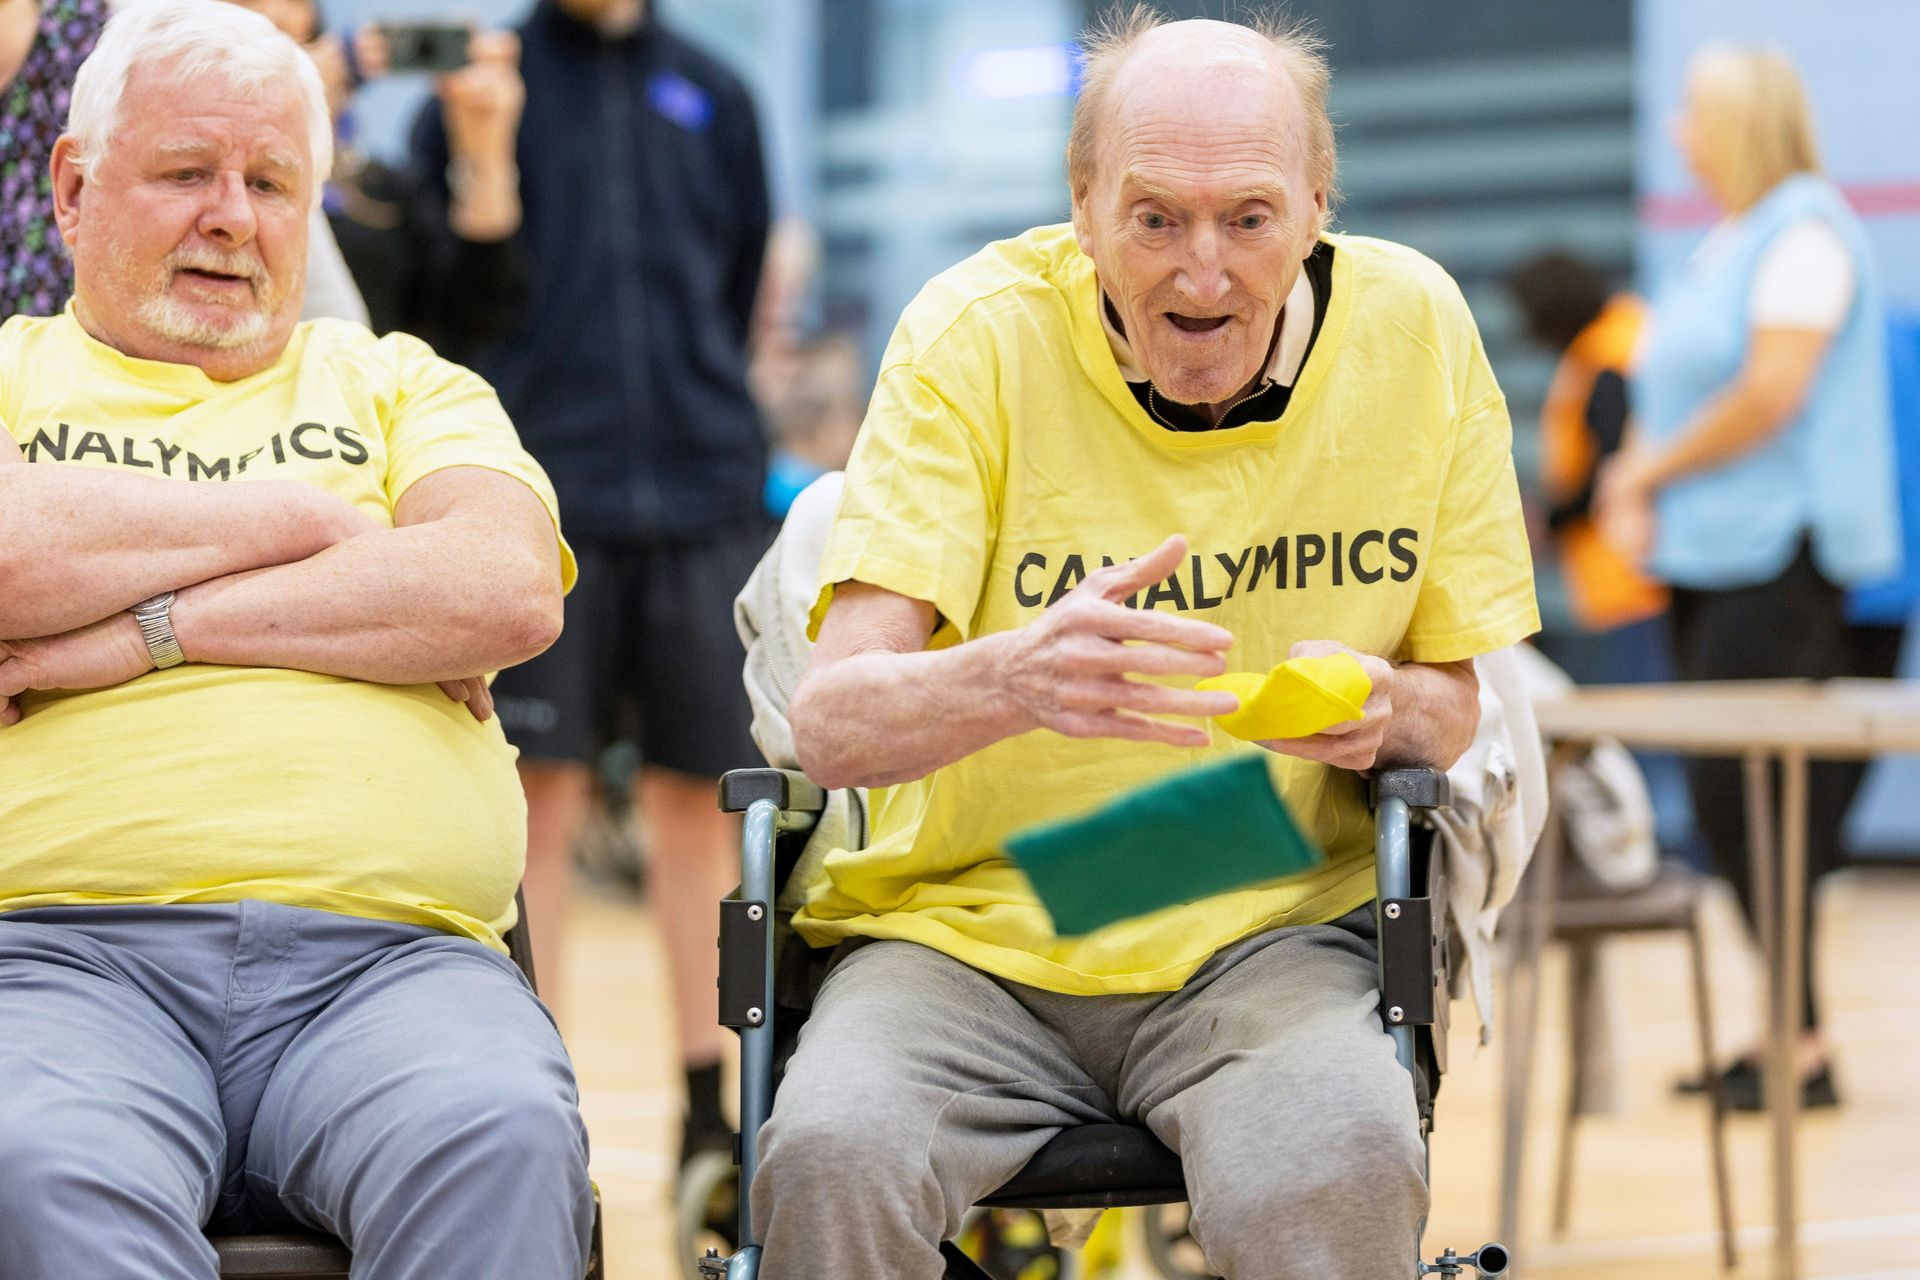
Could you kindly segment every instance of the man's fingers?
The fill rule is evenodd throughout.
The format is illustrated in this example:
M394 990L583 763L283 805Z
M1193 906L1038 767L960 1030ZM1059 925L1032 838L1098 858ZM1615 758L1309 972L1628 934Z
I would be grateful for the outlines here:
M22 717L22 711L11 697L0 697L0 728L8 727L17 723Z
M1157 715L1203 718L1230 714L1238 710L1240 705L1238 697L1230 692L1183 689L1124 679L1113 681L1110 696L1112 705L1119 708Z
M1090 608L1086 614L1088 630L1112 640L1141 641L1178 646L1193 650L1225 653L1234 643L1233 633L1218 625L1154 610L1134 608L1108 603Z
M1186 559L1187 543L1183 535L1176 534L1170 537L1152 552L1138 559L1099 570L1088 578L1087 584L1106 600L1120 600L1162 581L1179 568Z
M1088 738L1100 737L1164 743L1173 746L1197 748L1209 745L1209 734L1204 727L1179 722L1162 720L1116 711L1078 713L1068 717L1061 726L1062 731L1072 736Z
M476 720L483 723L494 715L494 706L490 691L482 679L476 678L469 681L470 695L467 701L468 708Z
M438 681L438 687L452 700L458 702L468 702L469 692L466 680Z
M0 662L0 698L10 700L24 692L30 687L31 679L26 663L17 658L10 658Z
M1177 675L1214 676L1225 673L1226 665L1224 655L1216 651L1201 651L1153 643L1120 644L1116 643L1103 646L1088 658L1093 669L1106 674L1133 674L1155 676Z

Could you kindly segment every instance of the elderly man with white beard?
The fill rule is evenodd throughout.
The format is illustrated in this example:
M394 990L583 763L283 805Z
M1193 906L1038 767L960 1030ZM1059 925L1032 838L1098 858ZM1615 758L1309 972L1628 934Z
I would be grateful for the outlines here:
M65 314L0 326L0 962L0 1273L12 1280L121 1276L213 1280L218 1265L204 1232L307 1226L348 1242L357 1278L579 1280L593 1209L573 1072L552 1021L504 952L524 856L524 804L483 677L552 643L573 571L549 487L485 383L414 341L331 320L299 324L310 215L331 158L330 121L312 62L262 17L212 0L148 0L114 16L75 84L68 129L51 157L58 225L73 255L77 293Z
M872 787L870 842L828 852L794 925L809 944L837 949L768 1121L754 1199L770 1280L869 1275L939 1280L939 1242L1064 1126L1119 1121L1144 1125L1180 1156L1209 1273L1233 1280L1410 1275L1427 1196L1414 1079L1397 1063L1378 1008L1371 816L1361 773L1378 765L1449 766L1473 739L1478 713L1473 657L1519 641L1538 626L1504 402L1457 286L1410 249L1326 230L1335 167L1326 64L1309 41L1282 27L1158 21L1137 8L1091 36L1067 156L1073 220L995 244L935 279L906 310L886 354L821 569L816 648L789 710L799 762L820 785ZM1062 936L1007 849L1023 831L1097 809L1233 753L1261 762L1287 807L1327 855L1319 868ZM1204 722L1239 709L1235 694L1198 688L1195 680L1333 652L1349 654L1372 679L1363 717L1308 736L1246 744ZM1211 852L1192 809L1160 857L1199 862ZM1089 899L1127 873L1110 845L1086 852Z

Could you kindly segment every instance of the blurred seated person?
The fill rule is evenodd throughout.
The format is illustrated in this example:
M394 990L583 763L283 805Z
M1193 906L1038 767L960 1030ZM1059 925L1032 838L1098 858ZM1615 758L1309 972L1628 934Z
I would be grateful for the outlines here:
M324 205L327 236L317 235L364 302L360 319L380 335L401 330L421 337L448 353L465 354L510 328L525 297L524 267L508 243L521 224L520 181L515 159L515 138L526 96L518 68L519 42L511 32L475 30L469 40L467 65L436 77L435 90L447 119L451 160L443 184L373 160L353 144L353 98L363 84L389 73L389 51L380 25L370 23L343 33L326 32L316 0L233 0L264 15L309 52L320 70L340 147ZM311 298L305 318L336 312L315 312Z
M1599 271L1571 254L1550 251L1525 261L1506 280L1524 316L1529 338L1559 358L1541 413L1542 488L1548 503L1547 522L1576 623L1583 632L1611 635L1605 652L1583 677L1605 683L1646 679L1665 657L1652 651L1661 641L1643 625L1665 611L1668 592L1601 537L1592 519L1594 485L1599 469L1617 453L1625 437L1629 413L1628 375L1644 317L1644 304L1630 294L1613 292Z
M1158 19L1137 8L1092 32L1067 155L1073 220L993 244L930 282L905 312L888 347L821 566L816 648L789 712L799 761L823 787L871 787L871 842L829 852L794 924L812 946L837 949L767 1124L754 1197L770 1280L862 1275L881 1257L900 1280L939 1280L939 1242L1064 1126L1120 1121L1144 1125L1181 1157L1209 1273L1241 1280L1406 1274L1428 1202L1414 1077L1397 1063L1379 1011L1372 820L1361 772L1385 764L1451 765L1473 739L1479 712L1473 657L1522 640L1538 625L1505 404L1459 289L1436 265L1404 246L1325 232L1335 167L1326 64L1311 41L1282 27ZM1327 854L1322 868L1063 937L1004 847L1022 828L1092 809L1187 769L1259 751L1280 797ZM1331 652L1349 654L1372 678L1364 717L1307 737L1246 744L1198 722L1239 708L1233 694L1196 690L1193 679ZM1167 857L1205 858L1206 834Z
M1887 578L1901 567L1901 545L1884 308L1877 266L1858 216L1821 168L1811 117L1799 76L1784 54L1763 48L1717 45L1690 60L1674 135L1690 170L1726 214L1656 293L1635 366L1635 431L1600 476L1596 506L1601 533L1672 588L1673 668L1682 680L1818 679L1867 674L1846 617L1847 589ZM1693 759L1686 763L1695 816L1718 867L1753 917L1742 766L1736 761ZM1843 863L1842 827L1863 773L1858 764L1826 762L1811 767L1807 862L1814 882ZM1816 999L1814 892L1806 895L1799 1058L1807 1107L1830 1106L1838 1100ZM1758 1061L1749 1054L1726 1070L1726 1095L1738 1109L1760 1109Z
M122 1276L214 1280L218 1261L204 1233L308 1228L344 1239L364 1280L482 1277L579 1280L593 1214L575 1080L555 1026L504 948L524 859L524 807L483 677L552 643L572 570L549 487L486 384L416 341L333 320L299 322L309 227L332 142L313 63L261 17L209 0L141 0L113 17L76 81L69 127L52 150L56 218L75 265L76 295L65 313L0 326L0 894L0 1273L13 1280Z
M765 383L758 392L772 435L766 494L767 511L775 519L782 519L798 494L822 474L844 469L851 455L865 406L865 376L857 345L837 334L801 342L784 363L784 372L778 383Z

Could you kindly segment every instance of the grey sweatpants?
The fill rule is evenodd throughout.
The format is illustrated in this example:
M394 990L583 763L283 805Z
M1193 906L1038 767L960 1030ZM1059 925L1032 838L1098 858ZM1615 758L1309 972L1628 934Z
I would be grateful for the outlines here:
M94 906L35 909L0 916L0 1276L8 1280L213 1280L218 1266L202 1227L229 1233L306 1228L337 1235L352 1247L355 1280L580 1280L593 1217L586 1144L571 1067L551 1019L509 960L475 942L416 927L253 901L224 905Z
M1396 1060L1379 1016L1372 908L1330 924L1275 930L1217 953L1180 991L1145 995L1067 996L998 980L917 943L875 942L852 952L827 977L766 1125L754 1200L767 1280L940 1280L938 1243L955 1235L970 1204L1001 1186L1063 1126L1119 1120L1144 1124L1183 1159L1195 1232L1214 1273L1232 1280L1392 1280L1411 1275L1427 1194L1413 1080Z

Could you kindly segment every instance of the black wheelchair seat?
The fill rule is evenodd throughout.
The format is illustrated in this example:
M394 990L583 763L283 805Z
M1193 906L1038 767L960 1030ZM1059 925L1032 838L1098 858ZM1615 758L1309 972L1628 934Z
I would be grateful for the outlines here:
M989 1207L1028 1209L1110 1208L1184 1202L1188 1195L1179 1158L1143 1126L1115 1123L1079 1125L1062 1130L1033 1156L1019 1174L979 1204Z
M297 1277L301 1280L327 1280L348 1274L352 1257L345 1247L330 1237L300 1233L217 1238L213 1243L220 1259L220 1277Z

